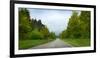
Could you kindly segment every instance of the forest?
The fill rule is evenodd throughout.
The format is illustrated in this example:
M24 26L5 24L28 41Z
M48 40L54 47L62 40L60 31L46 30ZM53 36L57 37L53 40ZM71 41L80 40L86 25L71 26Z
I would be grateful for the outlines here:
M90 46L90 18L91 20L90 15L90 11L80 11L80 13L75 11L72 11L72 14L70 18L69 19L68 25L65 30L62 31L59 35L60 36L56 36L54 32L50 32L47 26L42 23L41 20L37 20L37 18L32 18L31 20L30 15L30 14L28 10L25 8L20 8L18 12L19 12L19 49L25 49L33 47L39 45L46 43L47 43L54 40L58 37L65 42L71 44L73 46L77 47L86 46Z
M75 46L89 46L90 44L90 11L81 11L81 12L78 16L78 13L74 11L73 12L73 13L69 20L68 27L66 27L66 31L65 29L60 35L60 38L64 39L66 41ZM75 45L75 43L76 43L76 44Z
M30 14L28 10L25 8L20 8L19 11L19 49L25 49L30 47L33 46L48 42L54 40L55 38L56 37L54 32L49 32L49 31L46 25L42 24L41 20L38 20L37 22L36 18L32 18L31 20L30 15ZM28 46L27 44L28 42ZM33 43L35 44L32 44Z

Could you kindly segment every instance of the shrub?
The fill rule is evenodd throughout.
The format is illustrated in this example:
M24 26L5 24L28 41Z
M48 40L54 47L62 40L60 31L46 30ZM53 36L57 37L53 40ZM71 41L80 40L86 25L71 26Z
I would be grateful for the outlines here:
M38 32L40 31L33 30L32 33L31 31L29 35L30 39L43 39L43 37L42 33Z

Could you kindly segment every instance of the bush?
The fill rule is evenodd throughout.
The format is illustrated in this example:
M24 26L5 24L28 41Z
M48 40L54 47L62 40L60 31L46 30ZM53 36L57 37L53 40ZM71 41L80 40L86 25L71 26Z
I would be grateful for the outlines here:
M51 32L49 36L49 38L53 39L57 38L56 37L55 33Z
M38 31L34 30L31 32L30 31L29 38L32 39L43 39L43 34Z

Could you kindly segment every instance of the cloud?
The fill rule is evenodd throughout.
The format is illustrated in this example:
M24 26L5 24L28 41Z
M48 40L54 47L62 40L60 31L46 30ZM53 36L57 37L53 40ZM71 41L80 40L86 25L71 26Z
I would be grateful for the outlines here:
M38 21L39 19L43 22L42 23L46 25L50 31L51 32L55 32L56 34L57 35L63 31L63 30L67 28L67 26L69 19L72 14L72 11L66 10L61 10L47 9L28 9L30 13L30 17L32 18L36 18Z

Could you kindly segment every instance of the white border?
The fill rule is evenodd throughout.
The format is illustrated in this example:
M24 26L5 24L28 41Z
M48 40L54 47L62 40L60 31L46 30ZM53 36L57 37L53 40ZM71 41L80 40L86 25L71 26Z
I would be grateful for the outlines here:
M15 6L15 11L14 9L15 13L14 15L16 16L14 16L15 22L15 27L14 25L15 31L15 43L14 48L15 46L15 52L14 50L15 54L30 54L34 53L32 54L37 53L43 53L56 52L69 51L79 51L90 50L94 50L94 36L91 36L91 46L89 47L80 47L66 48L56 48L50 49L52 48L48 49L38 49L24 50L18 50L18 9L19 7L26 8L38 8L51 9L61 9L74 10L84 10L91 11L91 35L94 35L94 9L93 8L89 8L75 7L70 7L58 6L54 6L40 5L34 5L21 4L17 4L13 5Z

